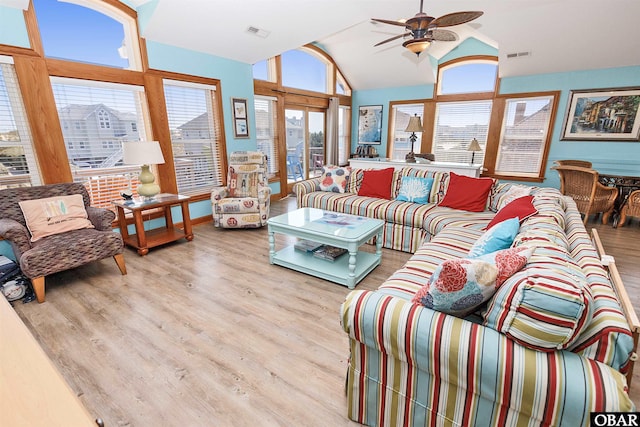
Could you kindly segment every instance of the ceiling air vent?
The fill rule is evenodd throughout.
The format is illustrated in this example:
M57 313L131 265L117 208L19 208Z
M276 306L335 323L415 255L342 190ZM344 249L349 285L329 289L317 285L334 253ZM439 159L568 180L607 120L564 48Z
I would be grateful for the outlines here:
M531 56L531 51L525 51L527 52L520 52L510 53L505 56L509 59Z
M263 38L267 38L270 33L270 32L253 26L249 26L246 31L250 34Z

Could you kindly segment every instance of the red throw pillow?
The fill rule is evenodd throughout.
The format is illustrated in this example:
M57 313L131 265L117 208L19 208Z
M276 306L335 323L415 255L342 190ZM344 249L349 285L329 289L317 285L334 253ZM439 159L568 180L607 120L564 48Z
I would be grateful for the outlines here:
M375 170L365 170L363 173L363 178L362 183L358 192L358 196L364 196L391 199L391 185L395 168L385 168L387 169Z
M532 203L534 196L529 195L518 198L509 203L499 210L495 216L488 225L486 229L490 228L494 225L508 219L518 217L520 222L532 215L536 214L537 210Z
M445 195L439 206L446 207L473 212L484 212L489 194L494 182L493 178L477 178L459 175L450 171L449 184Z

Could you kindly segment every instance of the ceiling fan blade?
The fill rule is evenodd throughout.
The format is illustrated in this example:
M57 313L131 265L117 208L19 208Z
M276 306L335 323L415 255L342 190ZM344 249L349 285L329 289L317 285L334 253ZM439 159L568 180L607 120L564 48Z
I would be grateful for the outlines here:
M393 25L402 26L402 27L406 27L407 25L405 22L389 20L373 18L370 20L377 22Z
M465 23L469 22L483 15L483 12L479 11L465 11L463 12L456 12L444 15L437 18L430 23L430 27L443 27L459 25Z
M395 36L392 37L382 41L374 45L374 47L378 46L391 41L407 36L409 36L412 34L408 32L409 33L406 33Z
M437 41L454 41L458 40L458 38L457 34L448 30L436 29L430 32L432 40Z

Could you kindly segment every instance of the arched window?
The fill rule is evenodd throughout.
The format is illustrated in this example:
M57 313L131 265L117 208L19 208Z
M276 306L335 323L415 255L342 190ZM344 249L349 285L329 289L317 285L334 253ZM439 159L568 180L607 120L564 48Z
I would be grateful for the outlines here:
M55 0L33 0L35 10L44 50L45 56L59 59L110 66L124 69L141 70L140 50L135 19L108 3L89 0L67 0L63 2Z
M283 86L308 90L317 92L330 93L327 82L328 68L327 62L319 57L315 52L299 49L285 52L281 55L282 67L282 82Z
M481 59L469 60L462 62L453 62L439 68L437 95L445 95L469 93L491 92L495 91L497 77L498 65L497 60Z

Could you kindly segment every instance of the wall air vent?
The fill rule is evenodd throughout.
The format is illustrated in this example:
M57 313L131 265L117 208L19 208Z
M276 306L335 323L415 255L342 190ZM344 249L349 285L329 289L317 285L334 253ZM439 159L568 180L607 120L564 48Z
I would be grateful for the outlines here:
M526 52L521 52L509 53L505 56L509 59L531 56L531 52L529 51L524 51Z
M253 26L249 26L246 31L247 33L263 38L265 38L269 36L270 32Z

